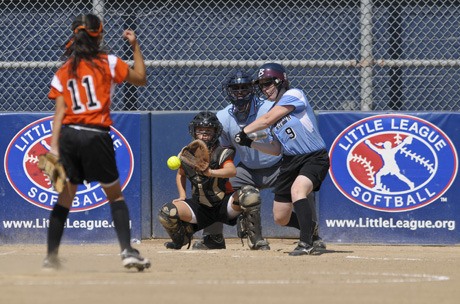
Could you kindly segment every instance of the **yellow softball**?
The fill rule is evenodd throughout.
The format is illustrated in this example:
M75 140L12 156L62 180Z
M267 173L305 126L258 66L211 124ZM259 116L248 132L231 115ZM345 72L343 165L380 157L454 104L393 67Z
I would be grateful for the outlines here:
M181 165L181 161L180 161L179 157L175 156L171 156L167 161L167 165L169 169L173 170L177 170L180 166Z

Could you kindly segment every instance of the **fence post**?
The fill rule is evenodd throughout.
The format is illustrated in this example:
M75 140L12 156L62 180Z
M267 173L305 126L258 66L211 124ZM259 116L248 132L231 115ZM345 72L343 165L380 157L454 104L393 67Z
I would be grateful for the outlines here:
M373 46L372 23L372 6L373 8L372 0L361 0L361 57L360 64L361 68L360 72L361 82L361 111L368 111L372 110L373 102L372 98L373 88L372 84L373 68L373 57L372 50Z

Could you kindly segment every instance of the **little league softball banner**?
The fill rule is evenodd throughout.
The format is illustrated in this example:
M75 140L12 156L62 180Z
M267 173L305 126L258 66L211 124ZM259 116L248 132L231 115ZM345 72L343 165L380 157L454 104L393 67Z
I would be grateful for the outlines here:
M329 173L319 192L319 212L321 235L327 242L336 243L411 244L460 244L460 234L457 226L460 222L460 186L457 178L460 137L460 113L392 113L370 112L328 112L317 114L319 127L328 147L331 163ZM57 200L57 195L46 176L37 168L38 156L49 150L52 128L52 114L18 113L0 114L0 149L3 153L3 170L0 174L0 243L45 243L49 214ZM120 179L131 216L132 237L150 236L150 226L160 230L159 235L165 232L151 216L165 202L175 197L175 190L167 191L162 189L175 189L174 172L166 168L166 159L178 152L177 136L189 136L184 130L173 133L162 127L156 127L160 120L151 113L113 113L115 124L110 133L113 139ZM79 187L66 225L63 242L112 242L116 240L108 202L103 191L97 183L87 183ZM287 229L274 225L271 214L262 213L265 229L273 235L281 235ZM164 142L172 142L165 148Z
M460 235L457 226L460 222L460 198L459 182L457 178L458 166L458 156L457 152L460 141L460 115L452 113L416 113L412 114L392 113L323 113L319 115L319 127L328 147L331 163L329 175L323 184L320 194L320 225L325 239L333 242L352 243L438 244L460 244Z
M4 170L0 179L1 190L0 205L0 243L45 242L50 212L57 201L58 196L47 177L37 167L39 155L49 151L52 131L52 114L47 115L39 114L6 114L1 116L2 133L1 133L0 150L4 152L3 164ZM111 217L110 207L103 190L98 183L92 182L79 186L66 225L63 242L111 242L116 240ZM140 239L140 231L139 172L135 168L136 151L139 151L139 118L134 115L115 115L114 118L117 123L110 131L113 140L120 177L120 181L130 210L132 231L133 237Z

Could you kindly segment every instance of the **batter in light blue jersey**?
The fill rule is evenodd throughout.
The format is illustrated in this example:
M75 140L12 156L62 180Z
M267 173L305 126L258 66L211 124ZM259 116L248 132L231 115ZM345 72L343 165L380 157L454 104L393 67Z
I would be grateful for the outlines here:
M298 89L290 89L285 69L282 65L275 63L266 63L259 68L257 79L255 83L261 95L274 103L270 110L245 127L235 137L235 141L239 144L272 155L283 155L279 174L275 183L275 198L273 210L275 222L283 226L295 227L300 230L299 245L289 254L293 256L317 254L321 248L314 243L315 224L312 218L315 211L307 198L312 191L318 191L327 174L329 167L329 160L324 141L320 135L314 113L304 93ZM261 130L269 128L273 136L270 142L253 141L246 135Z
M289 89L282 97L276 105L288 107L294 106L294 110L274 124L271 129L277 138L281 143L284 155L296 155L305 154L325 149L325 143L318 131L316 120L313 110L308 102L306 97L302 91L298 89Z

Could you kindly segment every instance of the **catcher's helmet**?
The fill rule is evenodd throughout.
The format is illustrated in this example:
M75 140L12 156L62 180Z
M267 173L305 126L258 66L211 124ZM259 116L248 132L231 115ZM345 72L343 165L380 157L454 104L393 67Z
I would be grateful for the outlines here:
M251 102L254 96L254 92L253 81L252 77L239 70L238 70L231 76L230 76L223 88L227 94L229 101L239 110L243 110L244 106Z
M287 74L285 69L282 65L275 63L266 63L260 67L258 73L257 78L255 82L259 87L260 90L262 84L267 83L274 82L278 89L284 88L287 90L289 87L289 83L287 78Z
M197 114L189 124L189 132L192 138L196 139L195 131L197 127L213 127L215 130L214 137L206 143L210 147L214 145L220 136L223 128L222 125L215 114L211 112L207 111L202 111Z

